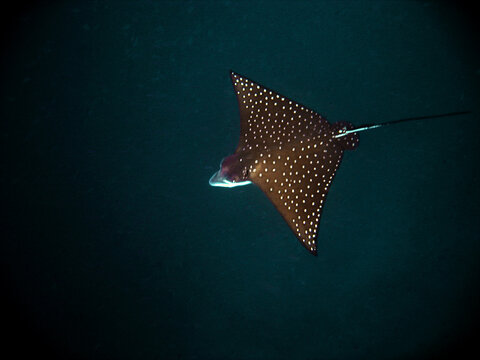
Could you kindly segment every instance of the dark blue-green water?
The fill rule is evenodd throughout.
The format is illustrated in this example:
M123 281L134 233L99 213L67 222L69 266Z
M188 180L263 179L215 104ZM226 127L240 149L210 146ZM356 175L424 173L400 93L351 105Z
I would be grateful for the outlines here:
M21 6L12 14L3 13L0 82L2 225L1 246L2 305L3 351L14 350L18 358L31 351L51 359L394 359L454 358L477 341L479 296L480 219L480 65L478 29L469 10L450 3L415 1L386 2L382 1L64 1ZM329 193L320 226L317 258L307 253L267 198L255 185L231 190L209 187L208 180L222 159L236 148L239 132L238 106L228 73L231 69L310 107L333 121L347 120L357 125L469 109L470 115L408 123L362 133L359 149L346 153Z

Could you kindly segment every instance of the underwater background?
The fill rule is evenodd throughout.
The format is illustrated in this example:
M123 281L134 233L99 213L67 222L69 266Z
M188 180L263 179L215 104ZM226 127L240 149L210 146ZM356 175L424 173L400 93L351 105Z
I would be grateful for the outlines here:
M479 34L473 10L454 2L402 1L60 1L18 3L15 9L2 14L0 81L2 228L0 243L3 351L13 351L19 359L30 352L53 359L414 359L454 357L462 350L474 348L479 328L480 184L480 77ZM356 125L384 122L407 117L467 110L472 114L402 124L361 133L359 149L346 153L331 187L320 224L317 258L307 253L265 195L255 185L230 190L210 187L207 180L217 169L222 158L234 152L239 136L239 112L229 75L230 69L309 107L333 121L349 121Z

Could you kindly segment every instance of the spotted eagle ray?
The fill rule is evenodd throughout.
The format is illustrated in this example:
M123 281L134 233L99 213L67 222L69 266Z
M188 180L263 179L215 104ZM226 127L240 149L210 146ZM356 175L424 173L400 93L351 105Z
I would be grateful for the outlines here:
M303 246L313 255L317 255L317 239L319 223L326 197L345 150L352 150L358 147L359 141L358 132L407 121L465 114L469 111L408 118L377 124L366 125L355 127L347 122L339 122L331 124L319 114L284 96L232 71L230 74L237 97L240 113L241 129L239 142L234 154L223 159L219 170L209 180L209 185L230 188L254 183L264 192L285 220Z

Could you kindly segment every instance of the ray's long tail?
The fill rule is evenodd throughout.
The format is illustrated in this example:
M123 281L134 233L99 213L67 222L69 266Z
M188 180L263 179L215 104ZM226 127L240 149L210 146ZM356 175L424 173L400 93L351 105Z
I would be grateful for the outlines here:
M468 114L472 111L457 111L459 112L454 112L435 115L431 115L415 117L400 119L378 124L366 124L356 128L351 129L344 131L339 134L333 137L338 138L345 136L349 134L382 127L386 126L405 122L437 118L444 117L454 116Z

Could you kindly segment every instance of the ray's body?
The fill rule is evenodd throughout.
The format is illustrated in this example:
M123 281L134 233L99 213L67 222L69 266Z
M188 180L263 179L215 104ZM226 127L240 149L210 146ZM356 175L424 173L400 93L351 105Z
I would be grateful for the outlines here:
M355 129L352 124L344 122L330 123L319 114L238 74L231 72L231 77L239 104L241 124L240 140L235 153L223 159L220 170L212 176L209 182L211 186L232 187L254 183L263 191L281 214L303 246L312 254L317 255L316 242L321 214L329 188L342 159L345 150L353 150L358 146L359 140L358 132L403 121L415 120L432 116L399 120L382 124L366 125ZM457 115L461 112L440 115L432 117Z

